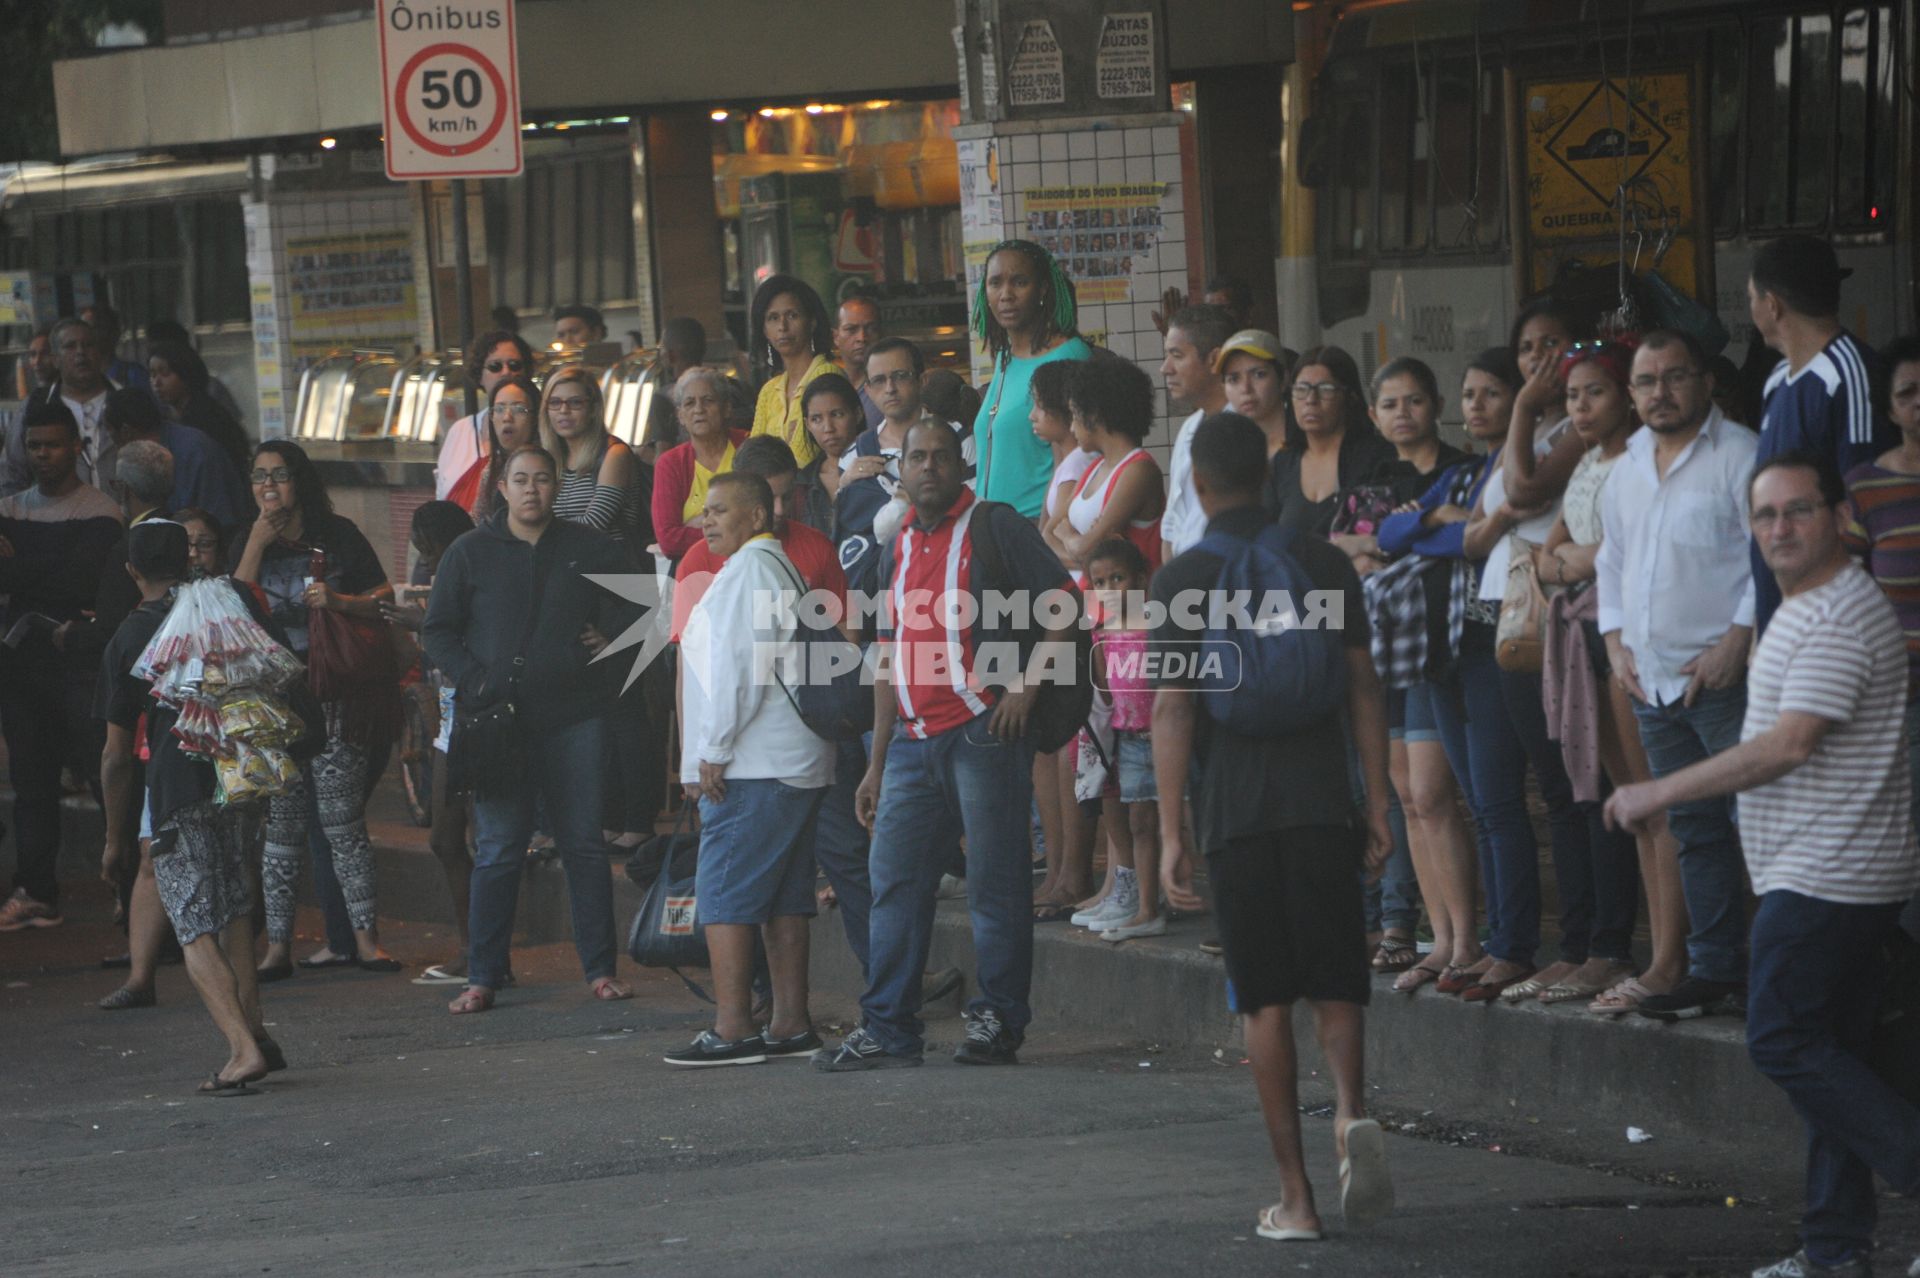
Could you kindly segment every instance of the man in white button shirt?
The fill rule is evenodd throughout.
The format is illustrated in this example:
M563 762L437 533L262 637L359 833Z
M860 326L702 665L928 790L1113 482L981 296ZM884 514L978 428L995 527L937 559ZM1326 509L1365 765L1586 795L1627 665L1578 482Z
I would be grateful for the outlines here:
M1752 635L1754 596L1747 545L1748 484L1758 447L1755 435L1714 408L1704 351L1686 334L1660 329L1646 334L1634 358L1629 387L1645 429L1633 435L1601 498L1604 540L1596 562L1599 621L1615 679L1631 696L1647 758L1655 777L1665 776L1738 744L1746 707L1745 666ZM1743 988L1746 884L1730 798L1678 803L1667 814L1679 847L1682 884L1689 915L1689 976L1671 991L1645 998L1636 1010L1664 1020L1703 1015Z

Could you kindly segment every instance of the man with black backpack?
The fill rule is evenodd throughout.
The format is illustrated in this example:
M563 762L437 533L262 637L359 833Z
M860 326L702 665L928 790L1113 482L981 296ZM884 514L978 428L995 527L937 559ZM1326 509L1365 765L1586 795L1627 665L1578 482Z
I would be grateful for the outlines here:
M1292 1010L1296 1000L1308 1001L1336 1092L1335 1138L1347 1224L1369 1224L1392 1208L1381 1126L1364 1115L1363 1014L1370 988L1360 869L1377 875L1392 846L1387 820L1387 742L1383 694L1372 663L1362 588L1348 558L1323 540L1270 528L1260 503L1266 454L1261 428L1238 414L1219 412L1198 425L1192 444L1192 481L1207 522L1204 539L1163 566L1152 583L1153 604L1165 610L1148 647L1158 677L1151 732L1159 794L1170 797L1185 790L1194 758L1201 762L1192 807L1208 871L1234 1008L1243 1015L1248 1053L1281 1176L1281 1201L1260 1211L1257 1233L1279 1241L1319 1239L1322 1230L1301 1152ZM1181 804L1161 804L1162 885L1175 908L1199 907L1188 886ZM1367 798L1364 816L1354 808L1347 770L1349 732L1362 766Z
M922 1064L921 979L930 947L936 893L955 827L964 831L978 986L956 1062L981 1065L1014 1064L1031 1016L1032 928L1029 817L1034 750L1058 748L1084 718L1089 692L1076 635L1080 610L1061 566L1031 523L1000 503L978 501L966 484L960 436L950 425L925 418L907 430L900 483L914 508L880 574L891 599L892 628L876 687L873 755L855 798L860 819L872 830L870 960L862 1023L833 1051L814 1058L817 1070L837 1072Z

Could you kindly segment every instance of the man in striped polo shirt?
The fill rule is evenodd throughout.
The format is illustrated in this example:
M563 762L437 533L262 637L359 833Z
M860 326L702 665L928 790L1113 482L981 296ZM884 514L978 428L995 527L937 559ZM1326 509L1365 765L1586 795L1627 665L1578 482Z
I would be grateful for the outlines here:
M1758 461L1800 451L1825 459L1841 476L1900 442L1873 404L1873 387L1882 377L1876 353L1844 328L1839 319L1842 280L1851 272L1841 268L1829 242L1809 235L1791 233L1768 242L1755 250L1748 284L1749 312L1759 339L1784 357L1765 382ZM1762 633L1782 596L1756 536L1751 551L1756 598L1755 634Z
M1865 1063L1886 971L1879 955L1920 878L1904 751L1905 642L1893 609L1872 579L1848 557L1843 544L1844 492L1836 470L1825 456L1793 452L1760 464L1749 488L1752 532L1783 592L1783 602L1754 654L1742 744L1685 770L1616 791L1606 809L1610 823L1634 828L1671 804L1737 792L1746 860L1760 904L1752 927L1747 1041L1753 1063L1784 1090L1808 1127L1807 1198L1799 1253L1754 1272L1754 1278L1866 1277L1877 1216L1874 1173L1904 1194L1920 1193L1920 1114Z

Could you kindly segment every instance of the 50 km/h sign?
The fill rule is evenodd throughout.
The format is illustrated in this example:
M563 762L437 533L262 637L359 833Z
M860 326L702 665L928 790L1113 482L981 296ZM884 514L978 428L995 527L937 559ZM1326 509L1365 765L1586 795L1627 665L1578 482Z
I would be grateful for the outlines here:
M397 0L381 0L378 7L387 175L395 180L518 175L523 169L513 0L460 0L456 3Z

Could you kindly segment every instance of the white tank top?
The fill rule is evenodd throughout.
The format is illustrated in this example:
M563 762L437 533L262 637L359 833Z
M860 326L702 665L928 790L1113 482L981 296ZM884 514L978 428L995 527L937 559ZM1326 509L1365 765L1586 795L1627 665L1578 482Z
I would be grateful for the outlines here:
M1099 462L1088 468L1068 506L1068 521L1076 532L1084 534L1090 531L1110 498L1121 471L1140 458L1150 456L1144 448L1136 448L1121 459L1105 477L1104 481L1097 484L1093 482L1093 477L1099 466ZM1132 521L1132 527L1156 527L1158 520Z

